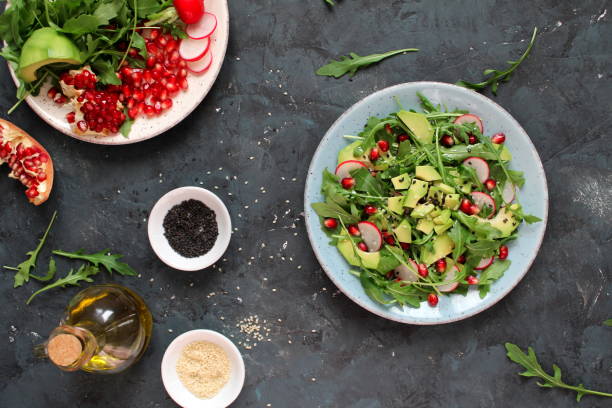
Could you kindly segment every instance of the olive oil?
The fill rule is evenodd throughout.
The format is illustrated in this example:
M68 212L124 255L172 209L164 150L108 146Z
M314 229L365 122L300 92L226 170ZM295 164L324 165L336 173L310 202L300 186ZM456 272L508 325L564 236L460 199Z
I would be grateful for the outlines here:
M152 330L152 319L151 314L142 298L130 289L115 284L94 285L78 293L70 302L59 326L53 330L45 346L45 351L50 360L61 369L67 371L83 370L94 373L116 373L124 370L136 362L144 353L149 343Z

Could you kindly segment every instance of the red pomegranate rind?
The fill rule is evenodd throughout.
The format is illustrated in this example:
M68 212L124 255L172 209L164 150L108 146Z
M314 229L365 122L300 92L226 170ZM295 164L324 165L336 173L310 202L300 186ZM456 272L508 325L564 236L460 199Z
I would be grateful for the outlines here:
M31 203L37 206L45 202L48 198L52 189L54 177L54 170L51 157L44 147L28 134L24 131L10 122L0 119L0 165L7 163L11 169L9 177L19 180L23 185L27 187L26 195Z

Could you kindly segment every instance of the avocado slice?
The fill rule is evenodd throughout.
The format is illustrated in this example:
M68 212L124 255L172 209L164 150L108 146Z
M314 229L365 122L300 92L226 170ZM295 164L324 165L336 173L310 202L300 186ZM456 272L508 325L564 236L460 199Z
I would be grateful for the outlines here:
M378 267L380 260L380 251L376 252L365 252L357 249L357 254L361 260L364 267L370 269L375 269Z
M428 190L428 183L424 181L416 179L413 179L410 187L407 194L404 204L405 207L413 208L417 206L418 201L426 195Z
M350 265L356 266L360 266L361 264L359 257L355 253L353 246L349 239L344 239L337 242L337 247L339 251Z
M432 204L418 204L411 213L410 216L413 218L424 218L428 214L434 210L435 206Z
M460 178L454 178L455 183L459 188L461 192L467 195L471 193L472 189L472 183L468 180L464 180Z
M441 191L446 194L453 194L455 193L455 189L452 187L448 185L443 183L440 181L436 181L435 183L434 181L434 186L439 188L440 190Z
M504 161L510 161L512 160L512 156L508 149L505 145L501 144L493 144L494 148L499 151L500 149L502 150L498 153L500 154L500 159Z
M429 189L428 196L427 194L428 200L431 200L434 204L438 205L442 205L444 196L444 194L439 187L433 186L432 185Z
M432 181L439 180L442 178L438 172L434 167L429 165L423 166L416 166L415 177L422 180L427 181Z
M50 27L44 27L34 31L22 46L19 64L18 76L27 83L33 82L37 79L36 72L40 67L50 64L57 63L62 63L74 65L81 65L82 61L79 50L75 44L67 37Z
M418 141L423 144L431 144L433 139L434 131L425 115L421 113L411 112L402 110L397 113L398 118L408 127Z
M409 175L406 173L401 174L401 175L391 178L393 185L396 190L404 190L409 188L410 186L411 179Z
M444 203L444 207L451 210L456 210L459 208L460 200L460 195L458 194L449 194L445 196Z
M424 264L429 265L451 253L454 247L454 243L450 237L446 234L442 234L435 237L433 241L433 253L428 250L424 248L421 259Z
M370 162L368 157L365 153L361 156L355 156L354 152L355 148L361 144L361 141L356 141L342 148L338 154L338 164L348 160L356 160L364 162L367 166Z
M446 224L450 219L451 213L450 209L445 209L441 211L440 215L439 215L433 219L433 222L438 225Z
M408 243L412 243L411 230L411 226L408 219L403 219L400 223L394 230L394 232L400 242Z
M506 237L510 236L513 231L518 227L519 223L514 216L512 212L505 207L502 207L498 212L496 216L490 219L483 219L479 217L473 216L472 217L477 217L480 223L486 223L493 227L497 229L502 233L502 237Z
M403 214L404 210L403 205L405 198L405 196L393 196L395 197L390 197L389 196L387 205L391 211L397 214Z
M430 234L431 232L434 228L434 224L431 220L426 218L423 218L419 220L417 224L416 229L424 233L425 234Z
M454 225L452 220L450 220L446 223L441 225L436 225L434 226L434 230L436 233L436 234L440 235Z

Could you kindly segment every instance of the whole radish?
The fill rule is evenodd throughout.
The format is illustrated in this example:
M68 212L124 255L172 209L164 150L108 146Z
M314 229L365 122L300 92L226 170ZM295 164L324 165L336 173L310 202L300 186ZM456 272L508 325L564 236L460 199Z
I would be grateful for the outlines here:
M205 12L204 7L204 0L174 0L174 5L177 11L179 16L184 23L188 24L192 24L196 23L201 19Z

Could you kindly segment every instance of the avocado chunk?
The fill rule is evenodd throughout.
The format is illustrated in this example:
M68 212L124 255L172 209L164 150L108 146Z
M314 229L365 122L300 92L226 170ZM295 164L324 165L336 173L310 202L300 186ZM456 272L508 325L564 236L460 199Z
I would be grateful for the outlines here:
M472 183L468 180L464 180L460 178L455 178L454 180L456 185L458 186L461 192L467 195L471 193L472 189Z
M411 230L411 226L408 219L403 219L400 223L394 230L394 232L400 242L408 243L412 243Z
M365 252L357 249L357 253L362 262L363 266L369 269L375 269L378 267L380 260L380 251L376 252Z
M444 194L440 189L440 188L435 186L431 186L429 189L428 195L427 196L430 201L437 205L442 205L443 203Z
M402 110L397 113L398 118L408 127L418 141L422 144L430 144L432 143L434 131L425 115L421 113L411 112Z
M393 197L389 197L388 200L388 206L391 211L397 214L403 214L404 210L403 205L405 198L405 196L395 196Z
M512 160L512 156L508 149L505 145L501 144L493 144L493 147L497 150L498 150L500 155L500 159L504 161L510 161Z
M451 213L450 209L445 209L441 211L440 215L439 215L433 219L433 222L438 225L446 224L450 219Z
M421 259L424 264L429 265L451 253L454 247L454 243L450 237L446 234L442 234L435 237L433 241L433 253L428 250L424 248Z
M349 239L344 239L337 242L337 247L339 251L350 265L356 266L360 266L361 264L359 257L355 253L353 246Z
M433 181L442 179L438 171L432 166L426 165L424 166L416 166L416 172L415 177L422 180L427 181Z
M413 218L424 218L428 214L434 210L435 206L432 204L418 204L411 213L410 216Z
M445 184L440 181L436 181L434 184L434 186L438 187L440 190L441 191L446 194L453 194L455 193L455 189L452 187Z
M82 62L79 50L75 44L67 37L50 27L44 27L34 31L22 46L19 62L19 67L18 76L27 83L37 80L36 71L43 66L55 63L62 63L74 65L80 65Z
M518 227L519 223L510 210L506 209L506 207L502 207L498 212L496 216L490 219L484 219L477 217L480 223L486 223L493 227L497 229L502 233L502 237L506 237L510 236L513 231Z
M416 229L426 234L430 234L431 232L434 228L434 224L431 220L426 218L422 218L421 220L420 218L417 224Z
M356 156L354 153L355 148L361 144L361 141L356 141L342 148L338 154L338 164L348 160L356 160L364 162L367 166L370 162L368 157L365 153L361 156Z
M444 203L444 207L451 210L456 210L459 208L460 200L460 195L458 194L449 194L445 196Z
M404 204L405 207L413 208L417 206L418 201L426 195L428 191L428 183L417 179L413 179L410 187L407 194Z
M436 233L436 234L440 235L454 225L452 220L450 220L446 223L441 225L436 225L434 226L434 230Z
M398 190L404 190L409 188L410 186L411 179L409 175L406 173L404 173L400 175L392 178L391 180L395 189Z
M440 215L442 211L440 208L436 207L435 206L434 210L429 213L429 218L433 219L432 220Z

